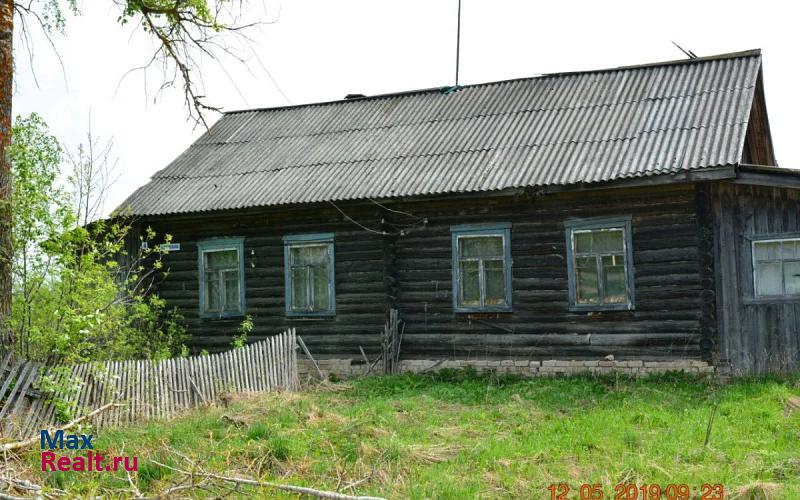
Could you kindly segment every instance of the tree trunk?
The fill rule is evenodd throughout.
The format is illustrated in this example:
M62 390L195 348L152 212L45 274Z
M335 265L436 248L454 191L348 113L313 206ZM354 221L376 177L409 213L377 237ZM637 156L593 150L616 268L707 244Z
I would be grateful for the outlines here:
M12 174L8 151L11 141L13 74L13 32L14 2L10 0L0 0L0 345L10 349L14 344L13 333L5 324L11 309L12 277L11 270L13 250L12 243Z

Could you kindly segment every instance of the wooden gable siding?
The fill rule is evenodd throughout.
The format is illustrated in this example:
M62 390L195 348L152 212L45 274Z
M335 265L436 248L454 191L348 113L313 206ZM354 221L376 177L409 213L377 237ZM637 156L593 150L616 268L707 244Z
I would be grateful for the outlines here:
M750 112L743 148L742 163L748 163L771 166L776 164L764 93L762 71L759 70L753 101Z
M412 230L397 243L397 270L399 282L398 310L407 324L403 344L403 356L516 357L550 359L614 356L652 359L669 357L692 358L709 357L714 327L702 318L713 313L713 295L701 293L713 287L707 256L703 257L702 231L698 219L698 193L693 184L655 188L625 189L561 194L519 199L499 198L457 203L450 201L407 204L397 207L429 220L427 227ZM636 302L634 311L569 312L565 232L564 222L570 218L611 217L631 215ZM451 225L485 222L512 222L511 242L513 285L513 312L490 314L453 314L451 291Z
M719 354L738 373L759 373L797 369L800 365L800 298L758 300L754 298L751 236L774 235L779 238L782 233L800 233L800 223L798 211L800 204L800 190L775 187L767 187L728 183L718 183L712 186L713 212L715 227L715 258L717 263L717 305L720 336Z
M359 345L372 354L379 353L379 337L388 307L397 307L406 326L402 349L404 357L518 357L547 359L615 356L641 359L708 358L714 336L712 276L702 222L703 191L690 184L514 197L444 197L438 200L394 202L390 208L414 214L414 218L365 203L340 203L339 208L361 224L373 229L392 231L403 226L404 235L381 236L359 228L328 204L309 209L272 208L232 215L216 214L146 220L159 234L170 233L182 249L164 258L170 273L158 290L170 304L179 306L187 321L194 348L221 349L228 346L240 320L211 320L198 318L197 241L202 238L244 236L246 305L256 324L252 341L294 325L313 353L323 356L360 358ZM564 221L571 218L631 216L636 302L634 311L569 312L569 304ZM451 290L451 225L511 221L511 251L513 262L513 312L487 315L454 314ZM335 232L336 317L307 320L285 318L284 306L283 236L287 234ZM407 226L418 219L427 219L427 223Z

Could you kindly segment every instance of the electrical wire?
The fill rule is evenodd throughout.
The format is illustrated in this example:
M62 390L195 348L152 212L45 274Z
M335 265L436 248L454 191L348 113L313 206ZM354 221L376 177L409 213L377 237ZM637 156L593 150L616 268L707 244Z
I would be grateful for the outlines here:
M366 198L371 202L380 207L390 212L405 215L409 217L419 219L417 220L422 220L422 218L414 215L410 213L406 212L400 210L392 209L383 204L382 204L371 198Z
M348 220L357 226L369 232L377 234L384 236L388 236L392 234L384 231L378 231L367 227L361 224L349 216L343 211L332 201L328 200L328 202Z

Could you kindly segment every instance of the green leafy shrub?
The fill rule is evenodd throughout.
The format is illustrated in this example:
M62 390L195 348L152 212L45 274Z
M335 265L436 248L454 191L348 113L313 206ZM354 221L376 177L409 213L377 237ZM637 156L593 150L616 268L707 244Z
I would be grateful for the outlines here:
M158 245L145 245L134 255L129 255L124 248L134 222L125 216L91 222L92 208L102 205L92 198L98 191L95 160L81 155L73 161L74 171L69 179L73 189L72 196L57 183L64 154L57 140L49 134L46 124L37 114L17 119L13 131L13 142L9 150L14 176L14 193L12 209L14 221L14 248L12 313L9 322L15 341L13 347L22 357L42 361L56 359L63 363L140 357L161 358L185 353L184 341L186 336L181 316L152 291L155 283L165 275ZM142 242L154 241L156 234L149 228L141 238ZM169 243L170 235L163 235L162 239Z
M245 347L247 343L247 338L254 328L254 324L251 316L247 315L240 325L238 331L233 337L232 346L235 349L237 349Z

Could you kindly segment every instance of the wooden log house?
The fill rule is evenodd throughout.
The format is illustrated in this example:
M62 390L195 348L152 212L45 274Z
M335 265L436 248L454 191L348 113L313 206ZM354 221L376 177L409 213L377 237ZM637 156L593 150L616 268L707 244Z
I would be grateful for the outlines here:
M391 309L396 309L405 326L400 356L404 369L468 365L537 374L583 370L621 370L634 373L674 369L752 373L797 369L800 358L800 172L776 166L765 104L760 50L613 69L559 74L451 88L437 88L313 104L225 113L200 139L128 198L118 211L134 214L138 225L172 236L173 249L162 258L170 273L158 286L158 293L185 316L194 349L224 350L246 314L254 319L253 341L293 326L325 369L346 374L364 370L361 348L373 360L381 351L381 332Z

